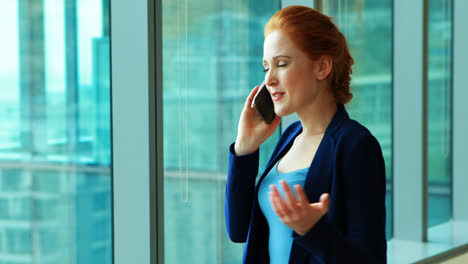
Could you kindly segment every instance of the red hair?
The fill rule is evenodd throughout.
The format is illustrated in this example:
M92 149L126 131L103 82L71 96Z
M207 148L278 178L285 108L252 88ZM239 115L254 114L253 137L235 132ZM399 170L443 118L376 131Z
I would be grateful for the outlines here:
M333 94L337 103L344 104L348 103L352 98L352 94L350 91L351 72L352 74L351 66L355 63L349 51L346 39L333 22L331 18L314 9L303 6L296 5L284 8L278 11L266 24L264 33L265 39L273 30L279 30L288 35L295 45L301 50L306 53L311 60L315 60L324 55L331 56L333 62L331 72L328 77Z

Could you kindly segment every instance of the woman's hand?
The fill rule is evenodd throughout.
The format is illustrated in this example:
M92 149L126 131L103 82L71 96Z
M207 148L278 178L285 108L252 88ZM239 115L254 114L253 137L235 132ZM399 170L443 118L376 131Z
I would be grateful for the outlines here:
M259 88L259 86L255 86L247 98L239 120L238 129L238 133L234 148L236 155L244 155L252 153L256 151L262 143L272 135L280 123L282 119L277 115L271 124L266 124L257 109L251 106L253 99Z
M300 185L296 185L294 186L298 199L295 198L288 184L283 180L279 181L284 190L285 198L284 200L275 185L270 185L270 189L269 196L273 209L283 223L300 235L303 235L313 228L318 221L327 213L329 204L329 194L327 193L322 194L319 202L310 204L304 191Z

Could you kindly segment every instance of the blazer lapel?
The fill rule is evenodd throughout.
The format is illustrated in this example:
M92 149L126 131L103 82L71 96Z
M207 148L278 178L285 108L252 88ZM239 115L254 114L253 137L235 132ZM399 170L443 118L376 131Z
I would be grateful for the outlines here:
M285 141L285 143L281 146L277 152L272 155L274 155L272 159L270 159L269 163L268 163L266 168L258 182L256 188L256 192L258 192L258 188L263 180L264 178L272 168L278 161L290 148L291 147L295 137L302 131L302 126L298 126L298 128L293 131L288 137Z
M319 201L320 195L324 193L330 193L331 181L332 170L334 163L334 149L335 143L332 137L328 136L324 136L314 157L308 172L304 185L304 189L311 203Z
M286 152L290 149L294 140L299 133L302 132L302 126L300 125L291 133L285 141L285 145L284 143L271 161L273 162L267 166L270 168L275 164L276 164L279 159L284 156Z
M311 203L319 201L320 196L324 193L329 193L331 189L332 176L335 160L335 144L334 135L345 119L350 119L343 105L339 104L336 112L326 130L321 142L313 159L304 184L304 189Z

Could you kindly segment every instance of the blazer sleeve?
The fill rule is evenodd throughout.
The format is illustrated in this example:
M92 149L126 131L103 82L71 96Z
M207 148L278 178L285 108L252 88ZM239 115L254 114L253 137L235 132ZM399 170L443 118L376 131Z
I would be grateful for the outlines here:
M234 143L230 147L228 175L227 180L225 200L225 216L227 229L230 239L234 242L241 243L246 242L250 223L251 213L255 192L255 180L258 172L259 162L259 150L251 154L240 156L236 156L234 153Z
M294 232L293 237L298 244L313 255L318 257L328 263L386 263L386 253L387 247L385 235L385 166L380 146L377 140L370 134L353 141L349 147L345 147L341 162L336 166L343 166L340 170L342 175L344 211L346 228L345 233L339 232L326 215L307 233L303 237Z

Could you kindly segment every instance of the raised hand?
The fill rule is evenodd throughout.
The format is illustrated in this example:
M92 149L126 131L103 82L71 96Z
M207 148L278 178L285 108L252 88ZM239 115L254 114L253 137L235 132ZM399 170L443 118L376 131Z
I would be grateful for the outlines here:
M297 196L297 200L295 197L286 181L282 180L279 182L284 190L285 198L284 200L275 185L270 185L270 190L269 194L270 202L275 212L283 223L300 235L303 235L313 228L318 221L327 213L329 204L329 194L327 193L322 194L318 203L309 203L308 199L303 189L299 184L294 186Z
M253 99L259 88L259 86L255 86L247 98L242 112L240 118L238 126L238 133L234 148L236 155L244 155L252 153L256 151L262 143L272 135L280 123L282 119L277 115L274 120L271 124L266 124L263 120L260 114L255 107L251 107Z

